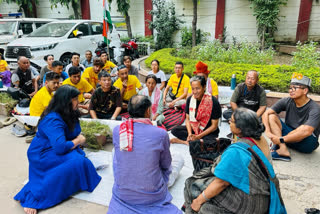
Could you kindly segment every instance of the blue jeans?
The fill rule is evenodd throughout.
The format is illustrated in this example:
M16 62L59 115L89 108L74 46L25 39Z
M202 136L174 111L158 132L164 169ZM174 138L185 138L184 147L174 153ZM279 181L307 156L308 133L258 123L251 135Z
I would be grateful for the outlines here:
M318 139L312 135L310 135L302 140L302 141L294 143L286 143L286 146L293 149L303 153L310 153L316 149L318 148L319 144ZM294 129L285 124L281 119L280 119L282 127L282 136L286 136L289 132L293 131Z

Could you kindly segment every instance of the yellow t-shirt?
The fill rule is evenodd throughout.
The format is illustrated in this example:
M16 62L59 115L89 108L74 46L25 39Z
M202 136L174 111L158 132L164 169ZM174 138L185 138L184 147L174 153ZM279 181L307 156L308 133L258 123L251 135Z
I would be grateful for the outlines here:
M50 94L46 87L44 86L37 92L31 100L30 105L30 116L40 116L49 104L53 96L53 93Z
M83 95L83 93L90 92L93 88L85 79L81 78L79 83L76 85L75 85L71 82L70 78L67 78L67 79L63 81L62 85L66 85L66 84L76 87L80 92L79 96L78 97L79 102L81 103L86 100L85 99Z
M128 75L128 78L127 87L125 91L123 96L123 100L127 101L133 96L137 94L136 88L140 88L141 86L141 84L137 77L133 75ZM114 86L121 90L123 86L122 87L122 82L120 78L118 78L116 82L112 85Z
M96 86L98 82L98 73L95 73L93 69L93 67L89 67L85 69L82 75L82 78L84 78L88 79L88 83L95 89L96 89Z
M105 70L109 73L110 73L112 68L116 67L116 65L110 61L107 60L103 68L101 68Z
M6 71L6 67L8 66L7 62L4 60L0 60L0 72L2 72Z
M218 86L216 82L212 79L210 79L212 90L212 96L217 96L219 94L218 90Z
M189 77L185 74L184 75L179 88L178 93L176 96L177 98L184 94L184 88L188 88L189 91L190 89L190 81ZM173 74L170 78L168 82L168 85L172 87L172 92L174 95L177 91L177 89L181 76L179 79L176 74Z

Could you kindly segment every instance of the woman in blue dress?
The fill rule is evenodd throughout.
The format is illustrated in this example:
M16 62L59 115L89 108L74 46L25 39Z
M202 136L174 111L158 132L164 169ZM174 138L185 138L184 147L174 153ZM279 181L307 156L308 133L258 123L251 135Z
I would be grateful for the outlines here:
M81 130L79 122L78 101L78 96L80 92L72 86L64 85L59 88L56 92L47 108L41 116L38 125L38 131L29 148L27 153L29 162L29 181L13 199L19 201L27 214L36 214L38 209L45 209L53 206L63 201L73 194L79 191L87 191L92 192L101 180L90 160L85 157L85 153L78 147L85 142L85 137L80 134Z

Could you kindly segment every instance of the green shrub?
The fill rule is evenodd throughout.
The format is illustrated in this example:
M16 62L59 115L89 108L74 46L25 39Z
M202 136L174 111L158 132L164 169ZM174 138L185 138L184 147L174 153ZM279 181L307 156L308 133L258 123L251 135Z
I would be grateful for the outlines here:
M292 73L295 72L300 72L305 75L312 79L312 91L316 93L320 93L320 74L317 68L312 68L308 70L299 71L295 67L287 65L265 65L243 64L237 63L233 64L222 62L203 61L208 65L208 69L211 71L209 76L215 80L219 85L230 85L231 78L232 74L236 74L237 79L237 83L244 82L245 78L246 72L250 70L257 70L260 74L260 78L259 83L265 88L273 91L284 92L288 92L288 86L290 82ZM200 60L184 58L172 56L171 53L174 49L167 49L162 49L153 53L145 62L147 66L150 66L151 61L155 59L159 60L160 64L160 69L169 74L173 74L173 69L176 61L182 61L184 64L184 71L188 76L192 76L195 69L195 65Z
M184 47L191 47L192 45L192 28L183 27L181 30L181 46ZM206 42L208 38L209 34L210 33L207 33L200 30L202 29L197 29L196 34L196 44L199 44L203 42Z
M107 137L111 137L112 136L112 132L108 125L101 124L100 122L93 121L89 122L81 120L80 123L81 128L82 132L86 139L86 143L88 148L95 149L95 150L102 149L102 145L97 141L96 134L99 134Z
M319 67L320 65L320 60L319 62L320 57L320 53L318 52L317 51L317 44L316 42L312 42L305 44L300 43L302 42L298 42L296 47L297 49L297 51L293 53L294 56L292 62L292 66L296 67L299 70L307 70L311 68Z
M234 43L229 45L221 43L220 40L214 40L211 42L207 42L197 46L191 49L191 47L186 47L178 49L172 53L175 56L181 57L185 57L193 59L209 61L218 62L234 63L253 64L271 64L275 51L271 49L266 49L268 50L261 51L258 43L250 43L245 41L237 43Z

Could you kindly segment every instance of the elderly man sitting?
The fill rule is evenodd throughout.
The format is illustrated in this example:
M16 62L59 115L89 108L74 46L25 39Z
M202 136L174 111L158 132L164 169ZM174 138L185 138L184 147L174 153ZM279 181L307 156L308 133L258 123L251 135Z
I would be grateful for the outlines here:
M112 199L109 206L108 213L163 213L170 214L181 213L181 211L171 203L172 197L168 190L167 185L171 171L171 156L169 148L170 144L167 132L152 125L150 120L151 108L151 102L148 97L141 95L135 95L130 100L128 106L129 113L132 118L124 122L119 126L115 127L113 131L113 142L115 151L113 160L114 182Z
M247 108L256 112L258 117L261 117L264 112L265 112L266 108L266 94L264 88L259 85L258 83L259 79L259 75L257 71L253 70L251 70L247 72L246 79L244 83L240 83L236 88L231 98L230 104L232 109L228 110L223 113L223 117L228 120L230 119L233 112L233 111L239 107L242 107Z
M265 112L262 118L266 129L267 136L271 138L272 142L274 143L272 155L273 159L277 160L290 161L290 154L287 147L291 148L304 153L310 153L318 148L319 144L318 140L320 131L320 106L307 96L311 86L311 81L308 77L295 73L292 76L291 83L289 87L289 91L290 97L286 97L281 99ZM285 122L281 121L277 114L283 111L286 112Z

